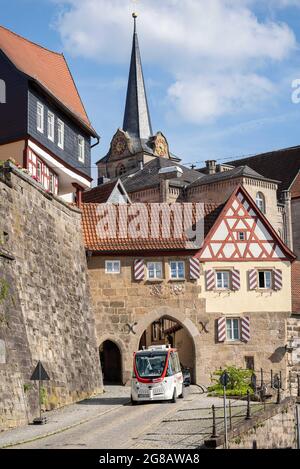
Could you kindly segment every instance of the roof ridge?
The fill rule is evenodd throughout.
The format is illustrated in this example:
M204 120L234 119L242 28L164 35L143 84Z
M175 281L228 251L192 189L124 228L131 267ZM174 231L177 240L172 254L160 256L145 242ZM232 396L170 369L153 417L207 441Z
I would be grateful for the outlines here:
M33 41L21 35L2 25L0 25L0 29L1 28L5 30L11 34L41 49L43 49L46 51L62 57L64 57L62 53L55 51L52 50Z
M279 153L285 151L300 149L300 145L293 145L295 146L281 148L267 151L253 154L249 156L243 157L239 159L232 160L231 163L227 163L230 165L232 163L236 163L256 158L260 156L265 156L270 155L275 153Z

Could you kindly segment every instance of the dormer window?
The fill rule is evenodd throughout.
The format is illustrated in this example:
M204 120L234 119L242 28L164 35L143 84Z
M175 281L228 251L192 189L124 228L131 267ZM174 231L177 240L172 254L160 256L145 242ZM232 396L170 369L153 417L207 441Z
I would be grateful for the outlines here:
M39 101L37 104L37 130L42 133L44 132L44 107Z
M84 163L85 159L85 142L83 137L79 135L78 138L78 160L83 163Z
M64 149L64 124L59 118L57 122L58 124L58 147L61 147L59 148Z
M54 127L55 117L53 113L49 111L48 110L47 129L47 133L48 139L54 142Z
M265 198L263 194L264 193L258 192L256 196L256 204L258 208L259 208L261 212L265 214L266 212L266 207Z

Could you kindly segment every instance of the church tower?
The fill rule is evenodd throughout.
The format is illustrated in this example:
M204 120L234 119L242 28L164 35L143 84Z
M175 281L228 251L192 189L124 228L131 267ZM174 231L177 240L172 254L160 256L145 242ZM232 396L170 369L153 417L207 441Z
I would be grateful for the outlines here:
M132 49L124 117L123 123L123 127L118 129L112 139L109 151L106 156L97 162L98 172L98 181L100 185L106 179L110 179L121 176L130 172L138 171L145 164L156 157L164 157L178 163L179 159L170 154L167 140L161 132L153 134L149 109L146 92L137 32L137 14L133 13L134 25Z

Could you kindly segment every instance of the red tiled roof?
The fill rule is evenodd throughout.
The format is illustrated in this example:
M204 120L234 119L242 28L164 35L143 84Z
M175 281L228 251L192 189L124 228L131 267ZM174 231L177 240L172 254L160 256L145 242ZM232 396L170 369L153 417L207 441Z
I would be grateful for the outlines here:
M175 229L171 228L171 234L167 237L163 236L163 231L165 228L160 221L159 236L154 239L149 235L146 237L135 239L131 237L122 235L122 229L126 228L133 218L130 214L128 217L128 223L126 227L117 216L116 229L116 236L99 237L97 233L97 227L101 218L97 210L107 210L106 218L109 224L108 228L113 226L115 220L110 218L108 212L119 206L111 204L103 204L85 203L81 205L82 213L82 226L85 246L87 250L97 252L114 252L143 251L176 250L186 250L188 238L184 232L180 238L175 236ZM222 206L215 204L203 204L204 216L205 236L222 210ZM145 204L147 211L139 216L139 224L141 231L145 228L150 232L149 221L151 218L151 207L159 204ZM193 219L191 224L197 223L196 212L196 204L193 204ZM137 204L131 205L123 205L122 208L127 210L132 207L136 208ZM175 204L182 207L185 204Z
M65 59L63 55L49 50L28 40L5 28L0 25L0 48L14 65L21 71L36 81L55 97L89 128L94 135L95 131L92 127Z

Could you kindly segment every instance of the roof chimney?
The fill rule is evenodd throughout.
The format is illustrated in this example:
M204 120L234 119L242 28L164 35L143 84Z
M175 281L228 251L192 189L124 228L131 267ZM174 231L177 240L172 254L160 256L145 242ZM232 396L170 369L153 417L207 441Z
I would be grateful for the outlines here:
M215 174L216 172L216 160L207 160L206 162L206 166L208 174Z

